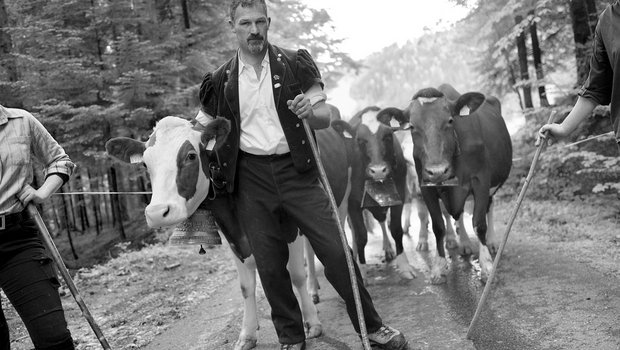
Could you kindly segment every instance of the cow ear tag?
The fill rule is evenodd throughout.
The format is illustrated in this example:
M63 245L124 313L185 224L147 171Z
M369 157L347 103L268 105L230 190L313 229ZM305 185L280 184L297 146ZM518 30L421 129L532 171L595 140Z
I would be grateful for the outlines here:
M390 127L396 128L400 128L401 126L399 122L393 118L390 121Z
M459 112L459 115L462 116L468 116L470 113L470 108L466 105L464 105Z
M141 163L143 162L143 158L141 154L134 154L130 155L130 163L132 164Z
M344 132L343 130L343 136L346 138L351 139L354 137L349 132L345 130Z
M216 142L217 141L213 138L208 141L205 147L206 150L211 151L213 150Z

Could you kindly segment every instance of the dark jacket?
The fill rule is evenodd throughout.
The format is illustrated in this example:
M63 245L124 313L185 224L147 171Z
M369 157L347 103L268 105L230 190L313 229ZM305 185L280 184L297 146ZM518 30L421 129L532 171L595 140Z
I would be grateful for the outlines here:
M288 108L286 101L291 100L301 92L305 92L316 83L323 85L319 71L309 53L305 50L291 50L283 49L273 45L269 45L268 50L274 99L279 119L289 146L295 167L299 173L313 171L318 172L311 148L301 120ZM226 180L226 192L233 192L234 188L240 138L240 113L238 89L238 54L213 72L206 74L200 89L200 98L203 111L209 115L225 117L231 121L231 130L224 145L218 152L221 168Z

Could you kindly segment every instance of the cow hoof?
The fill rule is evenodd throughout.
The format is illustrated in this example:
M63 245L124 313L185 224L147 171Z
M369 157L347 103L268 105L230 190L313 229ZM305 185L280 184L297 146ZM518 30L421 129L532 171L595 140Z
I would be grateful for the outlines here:
M251 338L247 338L249 339L239 339L235 342L234 346L234 350L248 350L256 348L257 344L257 339Z
M390 262L396 258L396 253L391 249L387 250L385 250L385 256L386 262Z
M446 278L448 267L447 261L445 257L436 256L432 261L431 274L431 284L442 284L447 282L447 276Z
M431 276L431 282L433 285L437 285L446 283L447 281L447 277L444 275L440 275L438 276Z
M470 245L461 245L459 248L459 255L464 256L469 256L473 254L473 250Z
M411 280L416 278L415 272L413 268L409 263L406 254L403 252L397 256L391 264L391 265L397 272L401 279L406 280Z
M429 246L427 242L419 242L416 247L416 251L427 251L429 250Z
M306 338L309 339L316 338L322 335L323 331L322 324L320 323L312 325L307 322L305 323L306 333Z
M488 250L492 257L495 257L497 253L499 250L499 244L492 243L488 243L487 246Z
M458 248L458 242L455 240L446 240L446 248L450 250L453 250Z
M320 298L318 294L312 294L310 295L314 304L316 304L320 303Z

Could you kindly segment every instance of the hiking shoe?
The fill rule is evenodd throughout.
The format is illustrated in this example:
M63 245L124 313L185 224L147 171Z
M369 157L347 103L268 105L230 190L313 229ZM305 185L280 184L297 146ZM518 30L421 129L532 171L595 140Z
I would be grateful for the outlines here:
M368 334L368 338L370 343L372 347L384 350L402 350L407 348L407 342L405 338L401 332L387 325L382 325L380 329L375 332Z
M281 344L280 346L280 350L304 350L306 349L306 345L305 341L300 343L294 344Z

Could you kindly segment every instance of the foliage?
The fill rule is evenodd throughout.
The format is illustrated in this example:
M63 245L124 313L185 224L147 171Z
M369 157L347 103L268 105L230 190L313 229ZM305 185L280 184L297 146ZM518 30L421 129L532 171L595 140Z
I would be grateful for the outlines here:
M475 86L473 72L468 64L471 58L471 50L465 45L461 45L458 40L458 35L452 30L439 33L429 33L414 41L409 41L401 47L395 44L385 48L380 52L369 56L363 63L365 67L357 77L353 85L351 93L354 98L361 101L365 101L365 105L396 106L404 106L418 90L427 87L436 87L443 83L452 83L457 90L464 91L479 90Z
M3 0L7 6L9 25L6 29L12 41L12 55L16 58L20 81L1 84L2 91L18 91L21 106L35 113L65 148L73 159L91 166L104 164L103 145L110 137L120 135L145 139L156 121L167 115L192 117L198 108L198 90L204 74L216 68L235 53L236 46L228 24L228 1L187 0L174 2L163 0L68 0L32 1ZM311 9L297 0L273 0L269 4L274 24L271 31L275 42L294 47L306 47L317 58L328 82L337 79L339 69L354 66L354 62L337 48L339 41L329 32L331 19L325 10ZM8 68L3 61L0 67L0 80L4 80ZM188 6L188 17L184 16L182 2Z
M587 197L602 193L612 194L620 192L620 159L617 154L620 150L615 144L615 138L609 133L609 108L599 108L593 117L583 123L574 135L563 142L547 147L541 155L532 184L532 197L536 199L563 199L570 200L576 197ZM513 168L509 187L516 188L521 186L523 178L527 175L535 149L534 144L538 128L546 121L552 109L540 109L529 114L530 123L526 124L513 138L513 145L516 150L515 155L517 159L513 164ZM570 106L563 108L555 108L560 116L565 116L570 110Z

